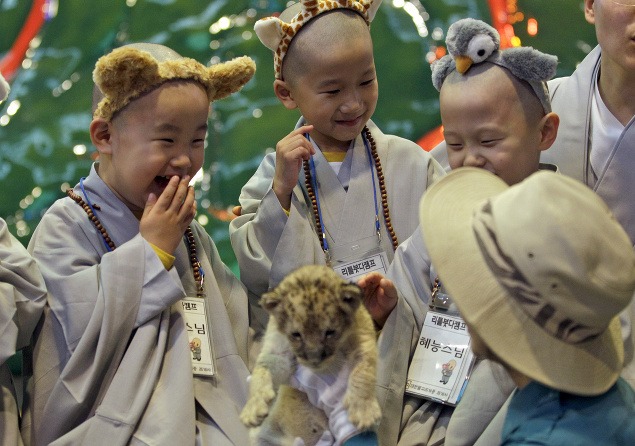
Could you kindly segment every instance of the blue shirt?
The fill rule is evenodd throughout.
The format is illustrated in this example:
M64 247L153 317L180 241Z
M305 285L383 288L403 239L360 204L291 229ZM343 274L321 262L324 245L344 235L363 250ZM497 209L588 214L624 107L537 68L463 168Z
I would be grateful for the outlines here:
M620 378L605 394L589 397L577 396L555 390L533 381L522 389L517 390L512 398L502 432L502 445L553 445L580 446L635 445L635 394L627 382Z

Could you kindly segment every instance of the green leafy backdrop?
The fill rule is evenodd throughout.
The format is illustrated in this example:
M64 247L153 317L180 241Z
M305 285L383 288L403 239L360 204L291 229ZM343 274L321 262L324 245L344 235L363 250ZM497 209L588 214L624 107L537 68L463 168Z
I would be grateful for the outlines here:
M41 215L53 201L63 196L62 189L75 183L88 172L94 152L88 136L92 90L91 73L96 59L116 46L133 41L149 41L168 45L184 55L206 63L246 54L255 59L258 68L255 78L238 94L214 104L203 181L197 185L199 216L218 245L224 259L236 270L235 261L227 235L227 210L237 203L240 188L254 172L265 152L275 147L276 142L293 128L298 116L280 105L272 92L273 66L271 54L252 33L255 20L283 9L286 2L270 0L214 0L209 2L189 0L61 0L56 15L45 24L28 53L24 66L11 81L12 94L0 107L0 214L7 221L11 230L26 244ZM491 22L488 4L485 0L448 0L414 1L384 0L372 26L380 91L380 99L374 119L384 131L416 140L439 124L437 92L432 88L426 55L444 42L444 33L451 22L464 17L475 17ZM523 44L560 56L558 75L568 75L595 43L593 28L584 21L581 0L525 0L517 5L527 18L535 17L539 24L539 34L533 38L526 34L526 19L514 27ZM23 0L0 0L0 57L10 49L27 16L32 2ZM418 31L409 9L422 16L428 33Z

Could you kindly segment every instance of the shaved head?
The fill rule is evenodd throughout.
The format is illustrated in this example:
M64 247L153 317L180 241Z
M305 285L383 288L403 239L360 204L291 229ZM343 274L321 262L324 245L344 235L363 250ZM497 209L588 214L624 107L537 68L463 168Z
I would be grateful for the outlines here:
M318 63L321 55L329 52L333 46L346 45L350 40L362 37L371 40L369 27L364 18L356 12L351 10L342 8L324 13L311 20L304 26L300 30L292 40L282 66L282 76L285 81L293 82L300 75L306 72L311 64Z
M484 87L489 89L493 95L501 96L501 100L518 100L528 122L537 122L545 116L545 112L539 99L530 85L526 82L517 78L506 69L495 64L486 62L472 66L465 74L461 74L456 71L449 73L443 83L442 89L447 85L448 87L453 86L464 88L464 94L469 95L471 88L478 87ZM509 84L510 80L517 97L510 94L500 95L499 89L504 88L504 84Z

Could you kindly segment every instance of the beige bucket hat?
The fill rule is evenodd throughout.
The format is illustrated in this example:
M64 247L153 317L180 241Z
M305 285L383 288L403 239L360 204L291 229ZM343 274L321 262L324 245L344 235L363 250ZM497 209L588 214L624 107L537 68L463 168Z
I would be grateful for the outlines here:
M630 303L635 289L635 252L629 238L603 201L584 184L553 172L542 171L511 187L496 176L482 169L467 167L452 172L429 189L420 203L420 221L426 245L441 279L468 324L483 340L494 354L508 365L536 381L558 390L581 395L595 395L603 393L615 383L623 367L624 354L618 314Z

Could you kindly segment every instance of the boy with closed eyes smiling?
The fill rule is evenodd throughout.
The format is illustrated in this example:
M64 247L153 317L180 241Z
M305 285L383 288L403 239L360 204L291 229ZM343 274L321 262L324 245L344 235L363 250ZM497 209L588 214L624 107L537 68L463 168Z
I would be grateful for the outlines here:
M439 92L440 108L449 165L453 170L468 167L479 168L493 173L509 185L517 184L539 170L557 170L555 165L540 164L540 155L552 145L557 135L559 116L552 111L545 82L555 74L558 58L527 47L499 50L498 45L486 56L460 72L455 57L450 53L432 66L432 82ZM406 399L409 412L404 414L399 446L419 444L456 446L500 444L500 409L515 385L501 367L487 359L476 364L459 404L455 408L433 400L408 395ZM376 320L388 320L382 331L392 328L394 318L390 313L390 302L398 309L404 300L412 309L416 319L416 330L421 331L426 317L435 303L433 296L440 291L447 295L432 262L421 230L416 232L400 246L385 278L374 272L361 279L359 284L371 298L384 303L384 316L374 314ZM450 36L470 36L470 30L485 30L499 41L498 32L483 22L470 18L457 21L449 28L446 39L449 48ZM423 372L413 364L412 374ZM417 347L416 343L411 346L411 355Z

